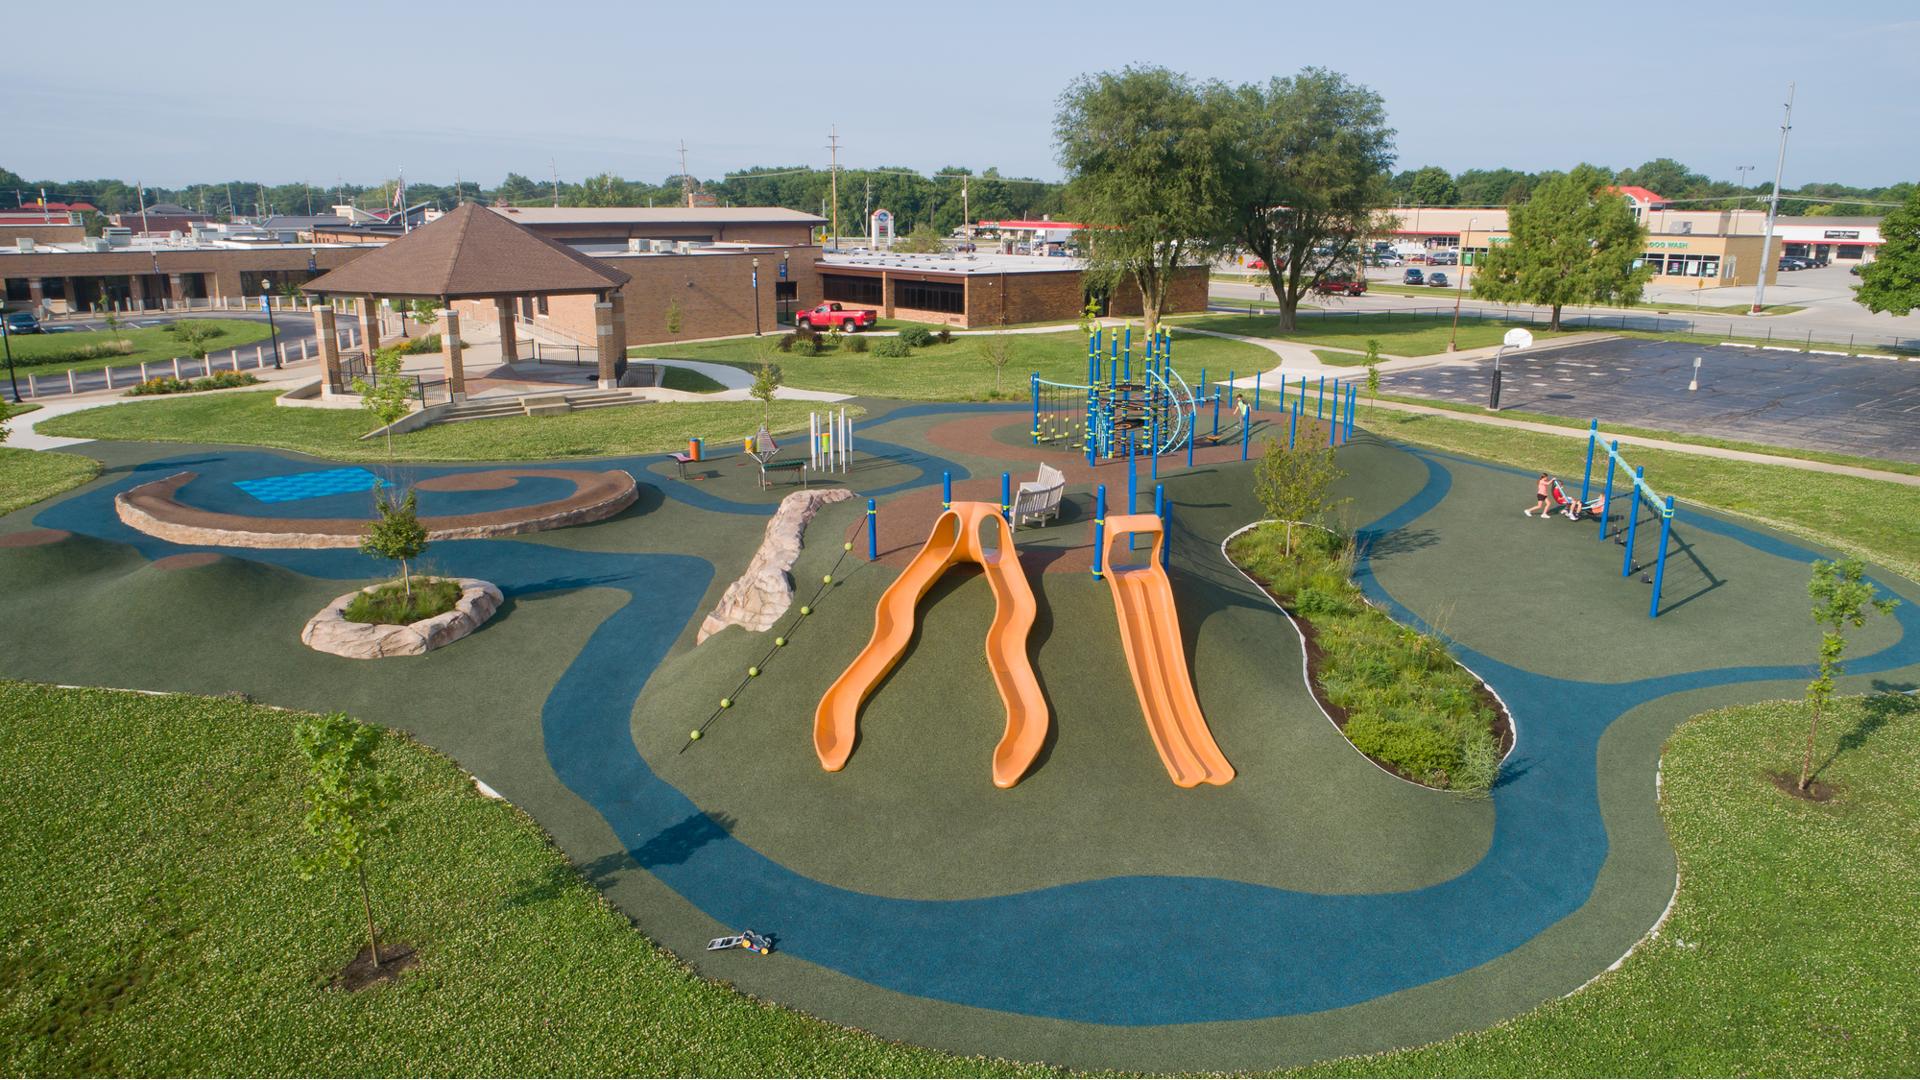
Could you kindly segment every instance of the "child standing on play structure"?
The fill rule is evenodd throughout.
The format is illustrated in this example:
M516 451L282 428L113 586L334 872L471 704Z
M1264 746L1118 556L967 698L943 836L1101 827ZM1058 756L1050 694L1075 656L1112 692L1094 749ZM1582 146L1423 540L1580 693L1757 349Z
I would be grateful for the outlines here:
M1242 426L1248 425L1250 419L1251 409L1243 393L1236 393L1234 407Z
M1534 505L1523 512L1525 516L1532 517L1537 510L1542 521L1548 520L1552 513L1552 479L1546 471L1539 474L1536 486L1536 501Z

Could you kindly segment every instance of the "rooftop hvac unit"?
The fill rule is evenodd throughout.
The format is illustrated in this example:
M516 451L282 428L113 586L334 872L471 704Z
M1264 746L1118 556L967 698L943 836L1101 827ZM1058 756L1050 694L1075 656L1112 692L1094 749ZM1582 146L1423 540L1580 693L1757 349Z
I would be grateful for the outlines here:
M103 236L111 246L126 246L130 244L133 231L128 227L108 227L103 230Z
M677 254L690 254L692 249L692 243L685 241L674 242L673 249Z
M669 240L654 239L649 242L651 249L654 253L671 253L675 250L674 243Z
M629 253L640 253L642 250L642 245L643 241L639 238L628 238L627 249Z
M102 237L86 237L83 246L84 250L92 252L104 252L109 250L110 246L106 240Z
M178 230L170 230L167 236L169 243L178 243L183 239L183 234Z
M16 242L17 249L21 253L30 253L34 251L35 240L30 237L17 237Z

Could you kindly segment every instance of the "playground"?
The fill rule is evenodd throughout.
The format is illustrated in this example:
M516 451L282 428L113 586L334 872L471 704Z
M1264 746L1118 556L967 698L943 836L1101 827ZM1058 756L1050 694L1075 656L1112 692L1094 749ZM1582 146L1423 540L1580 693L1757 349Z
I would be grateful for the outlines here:
M410 733L531 816L619 910L700 974L823 1019L925 1047L1088 1069L1257 1071L1429 1042L1500 1022L1583 987L1648 937L1675 896L1677 867L1656 804L1660 748L1680 722L1704 709L1799 694L1816 638L1806 619L1806 563L1828 552L1672 499L1658 476L1596 431L1586 453L1551 465L1573 505L1547 519L1524 517L1537 473L1385 441L1357 425L1355 385L1197 369L1164 339L1092 339L1084 381L1028 379L1029 400L1008 405L860 401L791 435L709 437L696 452L530 463L346 465L274 450L135 442L94 444L107 469L75 493L0 518L0 590L39 618L0 624L1 674L47 682L247 695L278 706L348 713ZM1253 491L1261 456L1329 447L1342 473L1329 523L1355 536L1354 582L1395 620L1439 635L1511 714L1513 742L1485 798L1435 790L1395 776L1353 749L1302 677L1306 646L1287 613L1224 555L1227 538L1265 515ZM506 597L499 614L469 637L425 656L362 662L313 652L297 632L344 585L380 578L383 566L349 548L175 542L142 530L122 495L188 473L164 490L176 520L273 537L365 512L367 478L419 489L425 518L540 523L541 531L435 540L423 570L492 581ZM795 494L845 488L851 496L816 499L791 566L792 600L762 628L707 623L769 543L772 515ZM1920 585L1875 568L1874 583L1904 603L1852 637L1846 691L1920 682ZM591 495L616 472L632 478L619 507ZM752 929L772 950L705 947ZM579 522L550 520L569 500L598 508Z

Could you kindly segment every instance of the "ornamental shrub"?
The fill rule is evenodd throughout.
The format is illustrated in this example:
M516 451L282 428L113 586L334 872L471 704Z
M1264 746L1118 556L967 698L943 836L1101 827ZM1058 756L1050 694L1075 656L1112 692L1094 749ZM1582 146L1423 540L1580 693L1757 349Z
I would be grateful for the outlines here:
M872 348L873 355L886 358L903 358L911 356L912 352L911 348L903 336L880 340Z
M933 333L922 327L911 327L901 332L898 338L910 347L925 347L935 343L936 339Z
M856 335L847 338L846 347L849 352L856 353L865 353L869 351L869 344L866 338Z

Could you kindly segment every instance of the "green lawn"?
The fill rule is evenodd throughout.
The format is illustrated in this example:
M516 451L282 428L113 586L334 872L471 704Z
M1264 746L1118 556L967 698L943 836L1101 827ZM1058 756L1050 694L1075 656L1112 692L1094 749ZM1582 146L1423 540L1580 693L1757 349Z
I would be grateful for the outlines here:
M42 405L35 403L17 403L0 400L0 418L6 418L25 414L40 409Z
M181 340L161 326L136 329L85 331L18 336L11 338L15 364L35 368L38 375L67 370L92 370L111 365L116 368L137 366L142 362L156 363L190 356ZM210 350L217 353L239 346L264 341L270 336L267 323L233 319L194 318L193 323L216 328L220 335L206 343ZM131 342L132 352L105 356L84 356L85 351L99 348L113 341ZM283 344L290 340L284 327L280 335Z
M1361 353L1329 350L1325 349L1313 349L1312 352L1321 363L1331 366L1350 367L1364 367L1366 360L1365 354Z
M419 948L422 962L395 986L349 995L324 985L361 942L358 902L344 876L300 881L292 861L307 846L291 714L234 700L73 690L0 682L0 726L10 750L0 758L0 829L15 841L0 849L0 1069L10 1074L593 1075L1038 1075L1046 1070L895 1045L752 1000L696 977L630 927L516 809L479 797L458 766L412 743L390 739L380 755L398 793L395 834L374 851L371 881L384 934ZM1302 1075L1910 1075L1920 1068L1920 1030L1911 1021L1920 925L1910 886L1920 873L1920 803L1910 794L1919 701L1849 698L1823 728L1821 778L1842 792L1834 804L1804 804L1779 793L1761 774L1795 764L1805 708L1784 702L1710 713L1685 725L1667 745L1662 803L1686 882L1668 922L1615 973L1505 1024L1419 1049L1319 1064Z
M1335 315L1308 315L1300 318L1294 331L1280 331L1276 317L1219 314L1183 320L1180 325L1251 337L1274 338L1346 349L1365 350L1368 339L1379 340L1382 353L1391 356L1421 356L1444 352L1453 333L1451 315L1423 314L1364 313ZM1459 349L1470 349L1498 345L1509 327L1528 325L1523 321L1461 318L1457 336ZM1536 327L1532 330L1537 340L1561 335Z
M769 358L782 369L786 385L799 388L908 400L992 400L995 396L995 372L983 355L987 334L956 337L951 343L915 349L911 358L891 359L850 351L846 345L816 357L774 352ZM1025 401L1029 395L1028 374L1037 370L1045 379L1084 385L1087 371L1087 339L1074 330L1056 334L1009 334L1012 357L999 379L998 398ZM1195 378L1200 367L1208 367L1210 380L1216 372L1265 370L1277 361L1270 352L1250 344L1176 332L1174 355L1182 371ZM752 371L770 343L745 338L684 345L660 353L674 358L731 364ZM870 348L884 338L864 338Z
M588 410L548 417L516 417L434 426L393 438L397 458L418 461L515 461L665 452L683 447L690 437L700 437L715 445L734 443L755 431L763 416L760 402L662 402ZM115 405L68 414L40 426L45 433L87 438L270 446L313 454L341 461L384 461L388 455L384 440L362 440L358 437L376 426L362 411L279 407L274 404L275 391L211 395L183 400ZM799 401L775 401L770 425L776 432L804 429L809 411L819 404Z
M1722 460L1674 451L1631 448L1622 450L1635 465L1645 465L1647 482L1660 492L1677 496L1683 502L1674 527L1686 530L1685 502L1696 502L1758 520L1819 543L1860 554L1909 577L1920 578L1920 556L1914 546L1915 521L1920 521L1920 488L1892 482L1813 472L1791 467ZM1457 452L1532 470L1545 470L1576 483L1584 468L1585 442L1578 439L1361 405L1357 424L1386 437Z
M1508 1023L1421 1049L1321 1064L1302 1073L1331 1076L1905 1076L1920 1072L1920 1032L1915 1003L1920 994L1920 907L1913 902L1913 882L1920 879L1920 801L1913 794L1920 701L1908 695L1849 699L1824 726L1815 761L1830 761L1819 777L1841 791L1829 805L1805 803L1779 792L1763 774L1798 767L1808 716L1800 702L1776 702L1709 713L1690 720L1666 744L1661 805L1681 867L1683 885L1666 925L1618 968L1572 996L1549 1003Z
M48 498L89 481L99 473L101 466L95 459L68 453L34 451L0 446L0 514L5 514Z

